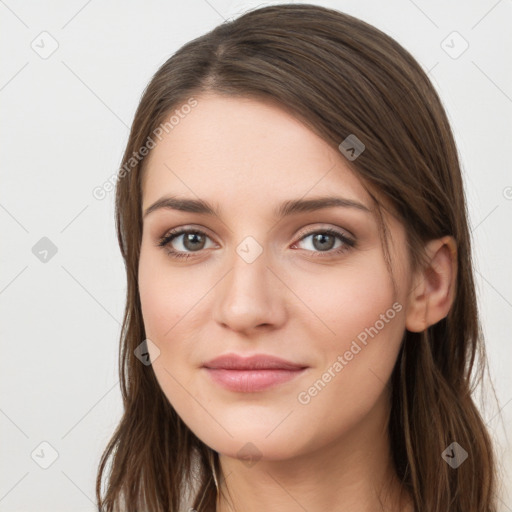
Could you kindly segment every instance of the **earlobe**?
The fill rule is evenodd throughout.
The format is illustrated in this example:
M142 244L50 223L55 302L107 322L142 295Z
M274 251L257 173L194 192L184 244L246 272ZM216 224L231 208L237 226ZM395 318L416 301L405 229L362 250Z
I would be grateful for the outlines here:
M429 241L425 248L429 263L415 275L407 303L406 318L406 329L412 332L421 332L447 316L455 298L455 289L457 274L457 248L454 238L449 236Z

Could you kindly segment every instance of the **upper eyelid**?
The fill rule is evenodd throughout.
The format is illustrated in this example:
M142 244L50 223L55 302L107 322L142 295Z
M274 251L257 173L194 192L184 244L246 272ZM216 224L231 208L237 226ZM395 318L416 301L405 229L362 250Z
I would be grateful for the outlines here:
M171 229L166 231L163 236L159 238L159 240L167 238L172 236L173 240L178 237L192 232L198 232L207 236L213 240L216 238L209 234L209 231L205 228L201 227L189 226L182 226L184 227L179 227Z
M356 238L348 229L330 225L325 225L323 226L315 227L311 227L305 228L300 230L297 236L300 241L304 236L309 236L317 232L328 231L335 231L339 235L341 235L352 240Z

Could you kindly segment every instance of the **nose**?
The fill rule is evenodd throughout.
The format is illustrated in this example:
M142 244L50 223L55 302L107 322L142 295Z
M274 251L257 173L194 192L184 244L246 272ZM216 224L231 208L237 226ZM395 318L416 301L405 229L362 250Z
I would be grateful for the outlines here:
M277 329L285 323L287 313L285 301L287 288L279 278L275 270L269 267L269 260L264 251L252 263L245 260L236 253L233 258L231 268L219 284L215 287L216 293L214 302L215 306L214 316L216 321L225 328L247 334L264 329Z

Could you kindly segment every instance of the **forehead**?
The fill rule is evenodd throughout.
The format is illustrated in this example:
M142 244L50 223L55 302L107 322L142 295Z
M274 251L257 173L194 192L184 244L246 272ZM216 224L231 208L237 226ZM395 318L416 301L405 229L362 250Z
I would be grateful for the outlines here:
M197 104L168 131L150 152L147 158L143 179L143 209L167 193L204 199L212 202L243 206L247 209L267 207L271 209L280 200L337 193L348 199L356 199L369 205L370 197L339 151L328 144L299 120L275 103L246 98L211 95L196 96Z

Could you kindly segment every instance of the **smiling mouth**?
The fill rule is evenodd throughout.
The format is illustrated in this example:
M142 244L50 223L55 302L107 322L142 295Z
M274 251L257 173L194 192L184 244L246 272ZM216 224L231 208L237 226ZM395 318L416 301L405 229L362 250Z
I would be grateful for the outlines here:
M233 353L228 353L220 356L208 362L203 364L202 368L208 375L213 382L224 388L234 392L249 393L261 391L272 388L289 381L304 373L308 367L276 356L265 354L254 354L248 357Z

